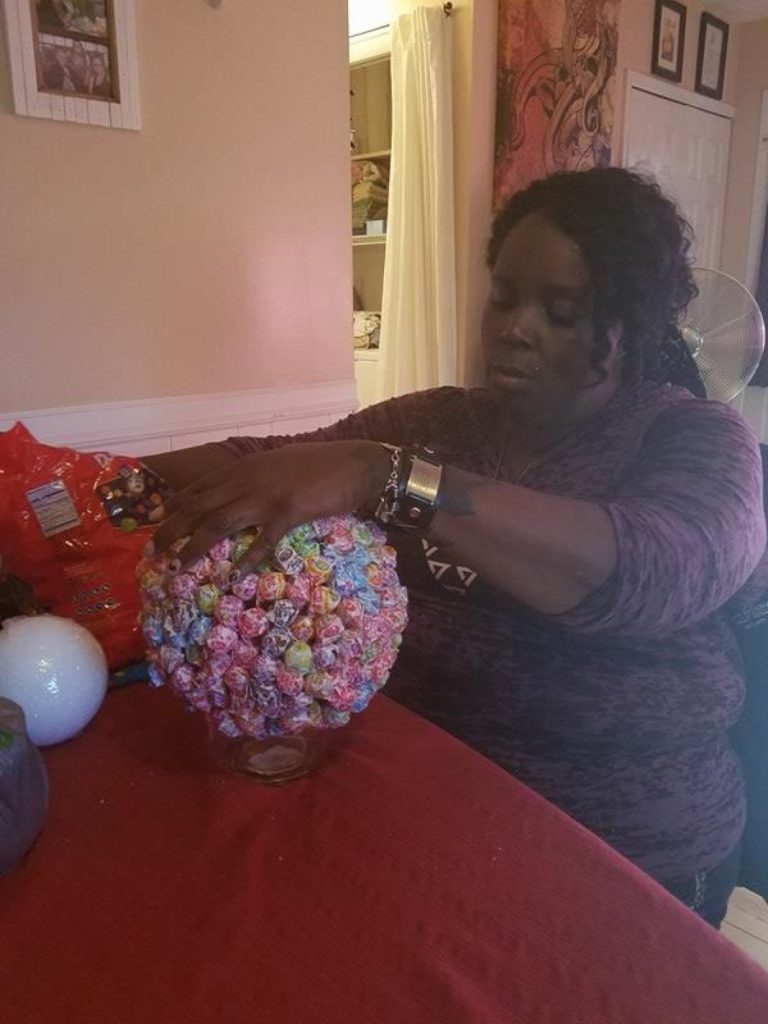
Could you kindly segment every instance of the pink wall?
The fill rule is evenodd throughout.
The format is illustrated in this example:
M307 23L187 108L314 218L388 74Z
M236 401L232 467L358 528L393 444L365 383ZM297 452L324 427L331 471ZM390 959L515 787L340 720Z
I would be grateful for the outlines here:
M348 66L345 0L225 3L218 12L199 0L137 0L139 68L144 126L142 132L118 131L13 116L5 46L0 52L0 348L3 354L0 411L352 378L348 168Z

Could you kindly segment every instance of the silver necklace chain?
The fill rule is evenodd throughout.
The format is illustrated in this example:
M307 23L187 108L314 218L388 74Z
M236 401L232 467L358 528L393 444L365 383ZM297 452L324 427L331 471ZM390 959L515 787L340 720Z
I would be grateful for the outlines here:
M509 428L508 423L505 423L502 439L499 446L497 458L494 471L492 477L492 481L497 481L501 470L502 464L506 458L509 440ZM506 482L513 484L519 484L532 469L539 464L540 459L536 459L530 461L521 468L514 476L514 477Z

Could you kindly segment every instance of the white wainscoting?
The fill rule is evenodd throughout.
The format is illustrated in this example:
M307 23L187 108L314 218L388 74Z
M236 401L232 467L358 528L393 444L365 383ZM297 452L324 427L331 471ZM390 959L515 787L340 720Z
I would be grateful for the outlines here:
M354 351L354 368L357 392L358 407L363 408L372 404L377 401L377 380L380 349L360 349Z
M201 395L181 396L0 414L0 431L6 430L20 419L41 442L93 451L98 450L140 456L187 447L236 435L295 434L332 423L355 410L357 403L354 379L319 383L297 388L281 387Z
M354 411L358 406L354 379L309 385L299 388L271 388L188 396L179 396L102 404L0 413L0 431L6 430L18 420L22 421L40 441L54 445L63 445L86 450L104 450L124 454L145 455L192 446L234 435L295 434L332 423ZM748 388L732 404L746 417L762 443L768 443L768 389Z

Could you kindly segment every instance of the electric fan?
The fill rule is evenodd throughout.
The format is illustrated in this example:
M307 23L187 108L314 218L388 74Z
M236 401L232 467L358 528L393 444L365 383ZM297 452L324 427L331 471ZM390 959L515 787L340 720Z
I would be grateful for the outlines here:
M730 402L746 387L760 363L765 343L765 327L759 306L748 290L734 278L722 272L703 268L693 268L694 279L698 289L698 296L692 301L680 326L681 333L693 356L709 397L724 402Z

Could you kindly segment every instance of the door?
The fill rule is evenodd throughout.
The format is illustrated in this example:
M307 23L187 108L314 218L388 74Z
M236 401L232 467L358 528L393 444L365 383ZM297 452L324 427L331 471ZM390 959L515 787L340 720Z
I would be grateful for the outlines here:
M709 107L722 108L723 112L699 107L697 95L641 76L632 76L627 91L624 148L624 166L651 171L665 191L675 199L694 229L694 262L699 266L719 269L727 181L731 126L730 107L704 100Z

